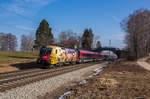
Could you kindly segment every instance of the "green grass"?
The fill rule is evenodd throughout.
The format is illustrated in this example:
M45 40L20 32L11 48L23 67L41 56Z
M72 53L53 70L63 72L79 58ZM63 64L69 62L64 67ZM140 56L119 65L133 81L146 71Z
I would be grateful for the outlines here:
M27 60L33 60L37 58L39 53L38 51L30 52L21 52L7 51L0 51L0 64L7 64L12 63L19 62Z

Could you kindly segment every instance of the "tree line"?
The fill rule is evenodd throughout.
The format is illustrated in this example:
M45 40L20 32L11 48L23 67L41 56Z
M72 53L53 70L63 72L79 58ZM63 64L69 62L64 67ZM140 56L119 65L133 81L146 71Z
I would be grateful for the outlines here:
M101 48L101 43L99 40L100 37L96 35L94 35L93 30L90 28L85 29L81 34L73 32L72 30L68 30L60 32L58 38L54 38L52 31L52 29L49 25L47 21L44 19L43 19L40 24L36 31L35 37L34 38L33 34L27 35L22 35L21 38L21 47L20 47L22 51L28 51L33 50L33 48L38 50L41 46L54 45L58 45L63 46L69 48L77 48L90 50L94 48ZM121 21L121 26L122 30L126 33L125 39L126 47L124 48L128 53L128 58L137 59L144 56L148 55L149 52L150 54L150 11L147 9L140 9L136 10L126 18L125 19ZM16 50L16 49L18 45L17 41L17 37L11 33L0 33L0 50L12 51Z
M101 48L101 43L99 40L100 37L96 35L94 35L93 30L90 28L85 29L81 34L74 33L72 30L68 30L60 32L58 38L54 38L52 31L52 29L49 25L47 21L44 19L43 19L40 24L36 31L35 37L34 38L33 34L29 35L22 35L21 38L21 50L24 51L28 51L33 50L33 48L38 50L41 46L54 45L58 45L70 48L77 48L90 50L94 48ZM144 56L148 55L149 52L150 54L150 11L147 9L139 9L137 10L136 10L126 18L125 19L121 21L121 26L122 30L126 33L125 39L126 47L124 48L128 53L128 57L133 59L137 59ZM18 45L17 41L17 37L11 33L0 33L0 50L12 51L16 50L16 49Z
M8 51L15 51L17 46L17 40L16 36L11 33L6 34L4 33L0 33L0 50L1 50L5 51L3 50Z
M126 18L121 22L121 26L122 28L125 32L126 33L125 40L126 45L125 50L127 50L129 54L128 53L128 58L133 59L131 60L137 59L141 57L143 57L149 54L147 53L150 53L150 11L147 9L139 9L135 11Z
M18 44L19 46L17 39L17 37L11 33L0 33L0 51L16 51ZM20 47L21 51L31 51L33 48L34 43L34 39L32 35L31 34L29 35L22 35L21 38L21 46Z
M52 31L52 30L49 25L47 21L44 19L43 19L40 24L36 32L36 36L34 48L37 49L41 48L41 46L53 45L57 45L69 48L78 48L83 49L90 50L96 46L99 47L101 47L101 45L100 41L97 40L99 40L98 36L94 38L94 34L91 28L89 29L85 29L83 33L84 34L79 34L75 33L71 30L68 30L60 32L59 37L58 35L58 39L54 38ZM96 43L98 44L95 44Z
M43 46L52 45L56 45L65 47L70 48L78 48L83 49L90 50L97 47L100 48L101 46L101 42L99 40L100 37L94 34L91 28L87 29L84 30L83 33L79 34L75 33L71 30L66 30L59 33L58 38L54 38L52 31L52 29L49 25L47 21L44 19L43 19L40 24L36 31L35 37L33 34L25 35L24 33L21 37L20 51L25 51L38 50ZM18 45L17 37L11 33L0 33L0 50L3 51L15 51Z

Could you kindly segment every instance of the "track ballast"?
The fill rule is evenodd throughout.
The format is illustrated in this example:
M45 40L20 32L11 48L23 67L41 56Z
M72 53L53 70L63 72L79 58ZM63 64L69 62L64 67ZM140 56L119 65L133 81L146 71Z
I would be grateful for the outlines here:
M21 72L21 71L14 73L16 72L5 73L1 74L0 77L0 92L5 92L3 91L9 90L13 88L14 88L26 85L27 84L28 84L38 81L46 79L51 77L55 77L55 76L70 72L83 68L87 67L92 66L95 64L97 64L97 62L95 63L90 63L80 64L72 66L66 66L57 68L49 69L40 69L28 70L30 71L26 70ZM98 63L100 63L99 61Z

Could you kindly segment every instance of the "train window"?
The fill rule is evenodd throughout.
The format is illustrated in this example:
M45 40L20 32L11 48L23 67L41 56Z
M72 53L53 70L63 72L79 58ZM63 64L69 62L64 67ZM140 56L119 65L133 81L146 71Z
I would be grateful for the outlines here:
M50 48L42 47L40 50L40 55L47 55L51 54L52 48Z
M46 47L42 47L40 50L40 55L46 55L47 49Z
M50 55L52 51L52 48L48 48L47 50L47 54Z
M57 51L56 49L56 53L57 55Z

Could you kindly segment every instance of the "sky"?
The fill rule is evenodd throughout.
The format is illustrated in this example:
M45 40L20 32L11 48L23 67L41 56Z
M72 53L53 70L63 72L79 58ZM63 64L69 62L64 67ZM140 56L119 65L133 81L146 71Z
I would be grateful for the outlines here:
M109 40L111 40L111 44L113 47L122 48L125 46L124 41L125 34L123 30L121 29L120 24L121 21L126 18L136 10L141 8L145 8L150 10L150 0L0 0L0 32L9 33L11 33L17 36L18 40L18 44L19 46L20 42L21 35L25 34L27 35L32 33L34 35L42 19L46 19L50 25L50 26L55 37L57 38L60 32L66 30L71 30L76 33L78 34L82 34L85 28L92 28L94 35L99 36L100 36L100 40L102 44L102 46L108 46L109 44Z

